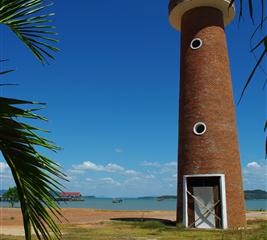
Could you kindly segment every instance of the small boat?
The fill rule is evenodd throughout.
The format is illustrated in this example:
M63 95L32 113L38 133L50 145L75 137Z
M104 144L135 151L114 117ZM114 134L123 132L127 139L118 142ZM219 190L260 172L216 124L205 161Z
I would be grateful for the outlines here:
M112 199L112 203L122 203L124 201L121 199Z

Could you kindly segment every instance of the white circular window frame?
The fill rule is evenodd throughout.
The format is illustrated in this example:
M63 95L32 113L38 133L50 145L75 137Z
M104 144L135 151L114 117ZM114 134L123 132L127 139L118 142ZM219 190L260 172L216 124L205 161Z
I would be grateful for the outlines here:
M194 125L193 130L194 134L199 136L202 135L207 131L207 127L205 123L202 122L198 122ZM205 126L204 127L204 131L203 131L200 133L197 132L197 127L201 125Z
M203 44L202 40L199 38L195 38L191 41L190 45L191 49L195 50L200 48ZM200 43L200 45L196 47L193 46L194 41L199 41Z

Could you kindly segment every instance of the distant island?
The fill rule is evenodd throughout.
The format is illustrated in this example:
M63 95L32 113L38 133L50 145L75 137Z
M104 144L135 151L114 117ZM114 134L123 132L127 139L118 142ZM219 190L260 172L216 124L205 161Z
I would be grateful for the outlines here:
M246 200L259 199L267 199L267 192L262 190L246 190L245 192L244 190L245 198Z
M177 196L175 195L165 195L157 197L157 200L160 201L171 199L177 199Z
M156 196L142 196L144 197L139 197L136 199L141 199L145 200L154 199L158 197Z
M61 192L63 193L59 193L55 194L55 199L59 201L83 201L86 199L90 199L99 198L95 196L82 196L81 193L77 192ZM255 189L257 190L246 190L244 191L245 199L248 200L263 199L267 199L267 192L263 190ZM177 196L175 195L164 195L160 196L147 196L137 197L137 199L148 200L154 199L158 201L161 201L171 199L177 199ZM0 190L0 201L3 201L2 196L7 190ZM128 198L124 198L122 199L126 199ZM105 197L108 198L110 197Z
M263 190L258 190L259 189L255 190L246 190L244 191L245 199L248 200L263 199L267 199L267 192ZM150 196L140 197L137 199L158 199L156 200L160 201L168 199L177 199L177 196L175 195L163 195L161 196L156 197L154 196Z
M82 197L87 199L88 198L92 199L90 198L96 198L96 196L84 196Z

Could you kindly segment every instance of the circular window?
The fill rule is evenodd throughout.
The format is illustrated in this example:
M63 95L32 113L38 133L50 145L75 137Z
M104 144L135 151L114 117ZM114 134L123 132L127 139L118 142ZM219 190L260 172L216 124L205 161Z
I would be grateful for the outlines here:
M202 40L200 38L196 38L192 40L190 46L192 49L197 49L201 47L202 45Z
M195 124L193 128L193 130L194 134L199 135L201 135L205 133L207 129L206 125L204 123L200 122L199 122Z

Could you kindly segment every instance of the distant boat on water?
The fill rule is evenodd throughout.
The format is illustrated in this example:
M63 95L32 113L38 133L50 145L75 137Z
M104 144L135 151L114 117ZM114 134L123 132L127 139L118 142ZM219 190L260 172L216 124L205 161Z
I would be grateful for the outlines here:
M121 199L112 199L112 203L122 203L124 201Z

